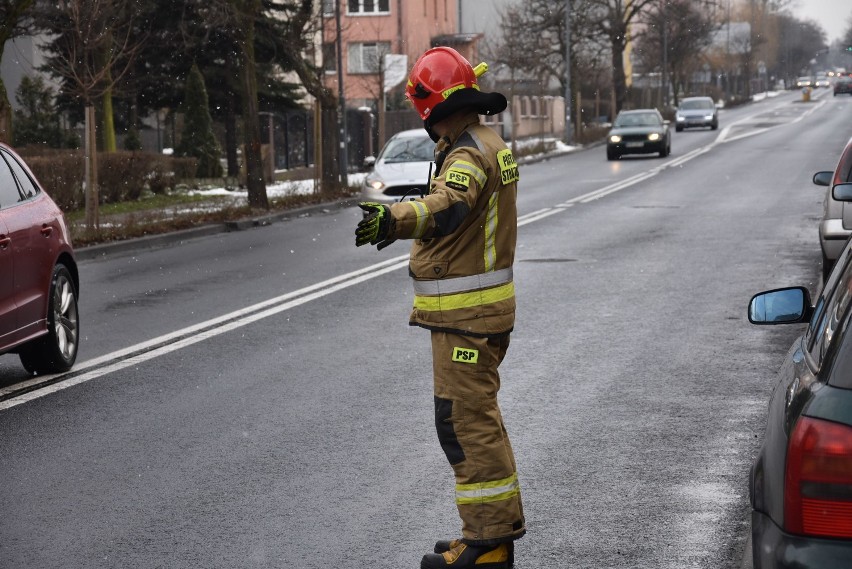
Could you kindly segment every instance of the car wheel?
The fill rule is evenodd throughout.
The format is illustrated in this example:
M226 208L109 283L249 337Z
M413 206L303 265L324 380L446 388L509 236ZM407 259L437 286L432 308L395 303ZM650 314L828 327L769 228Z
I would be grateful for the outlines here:
M48 333L24 346L19 353L22 364L28 372L39 374L64 372L72 367L76 359L78 348L79 334L77 293L69 270L63 264L57 264L53 272L51 283L47 317Z
M711 130L717 130L718 128L718 122L716 122L714 121L711 125Z
M670 153L670 146L666 145L659 151L659 155L662 159L663 158L667 157Z
M683 131L683 127L681 126L676 126L676 132L681 132Z
M619 159L619 154L615 151L609 148L607 148L607 159L611 161Z

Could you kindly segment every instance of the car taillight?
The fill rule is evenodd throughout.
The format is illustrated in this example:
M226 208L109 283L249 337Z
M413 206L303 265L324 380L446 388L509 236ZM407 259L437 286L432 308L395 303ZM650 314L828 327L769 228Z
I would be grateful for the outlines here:
M828 421L801 416L789 440L785 477L784 528L790 533L823 537L852 538L852 427Z

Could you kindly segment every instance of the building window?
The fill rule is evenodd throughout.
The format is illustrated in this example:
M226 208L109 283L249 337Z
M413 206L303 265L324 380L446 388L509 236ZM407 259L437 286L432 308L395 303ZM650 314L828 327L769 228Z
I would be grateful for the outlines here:
M382 57L390 52L390 42L374 42L370 43L353 43L348 46L348 72L351 74L365 74L378 73L380 70L380 62Z
M331 16L335 15L336 11L336 0L322 0L322 11L323 15L327 16Z
M389 13L389 6L390 0L348 0L348 8L347 13L351 15L356 14L385 14Z
M337 62L336 43L324 43L322 46L322 67L324 72L329 73L333 73L337 71Z

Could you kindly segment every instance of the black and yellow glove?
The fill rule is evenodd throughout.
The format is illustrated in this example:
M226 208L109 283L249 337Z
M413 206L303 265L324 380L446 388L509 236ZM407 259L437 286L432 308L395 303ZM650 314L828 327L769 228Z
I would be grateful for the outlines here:
M363 202L358 204L361 209L364 210L364 217L358 224L355 232L356 236L356 246L361 246L367 244L375 245L386 240L391 230L394 221L390 209L387 205L381 204L374 202Z

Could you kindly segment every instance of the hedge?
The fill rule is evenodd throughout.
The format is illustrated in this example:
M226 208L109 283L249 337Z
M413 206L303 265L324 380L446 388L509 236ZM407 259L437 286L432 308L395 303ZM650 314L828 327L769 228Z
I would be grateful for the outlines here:
M177 157L145 152L120 151L98 154L98 178L99 204L138 200L146 189L154 193L164 193L175 189L178 183L194 179L197 162L195 158ZM82 150L60 150L23 148L18 150L45 190L65 212L83 208L85 204L84 192L85 158Z

